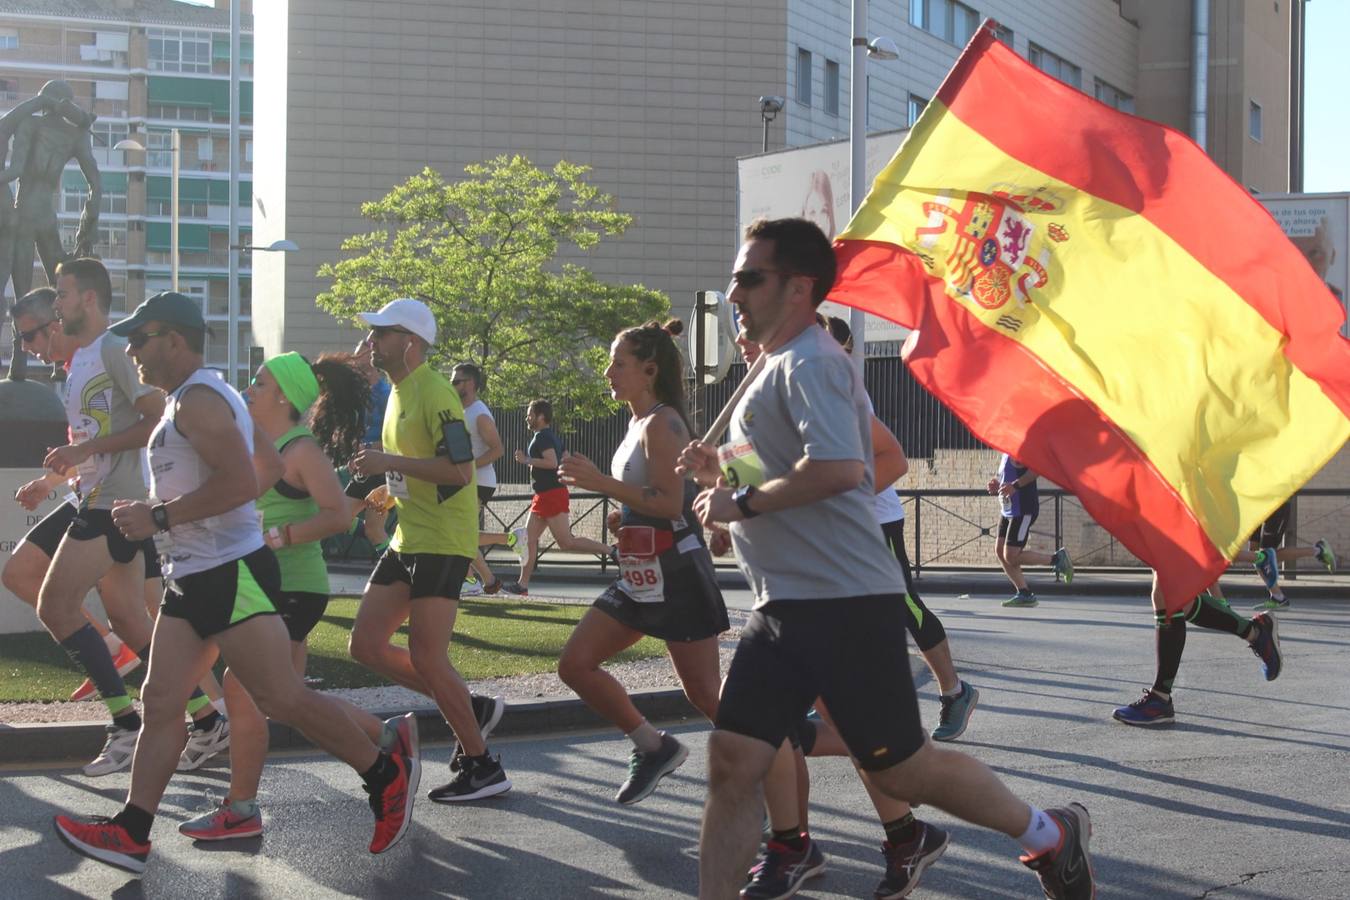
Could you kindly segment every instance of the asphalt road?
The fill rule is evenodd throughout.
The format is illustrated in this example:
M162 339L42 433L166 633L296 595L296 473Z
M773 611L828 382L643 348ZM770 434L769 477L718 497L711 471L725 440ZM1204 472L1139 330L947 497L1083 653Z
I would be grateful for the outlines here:
M1131 597L1045 598L1035 610L1003 610L994 595L928 598L944 619L962 675L981 690L981 704L961 745L999 772L1018 793L1043 807L1080 799L1094 815L1093 851L1102 897L1350 898L1350 703L1347 698L1350 609L1342 600L1308 599L1279 617L1287 667L1278 682L1265 683L1256 658L1236 638L1192 629L1176 693L1178 722L1168 729L1130 729L1109 720L1112 706L1132 700L1153 675L1153 635L1145 598ZM50 819L58 811L111 814L125 789L125 774L92 781L67 769L8 770L0 781L0 895L18 897L565 897L689 896L695 888L698 819L704 792L705 727L686 723L675 730L694 749L684 768L637 808L618 807L610 798L625 773L627 743L609 734L558 735L495 742L516 787L501 799L455 808L420 802L409 837L384 857L369 857L370 818L356 777L341 765L316 756L275 757L265 775L263 801L269 830L262 839L199 847L176 834L176 823L211 805L207 795L224 791L223 768L176 776L157 822L150 871L140 880L73 855L53 836ZM826 875L809 882L801 897L869 897L880 872L880 830L851 769L839 760L813 760L813 831L831 858ZM1039 897L1037 880L1017 863L1014 843L925 808L920 815L952 831L952 845L914 897ZM423 791L447 779L448 746L427 748ZM936 717L935 686L923 677L919 687L925 720Z

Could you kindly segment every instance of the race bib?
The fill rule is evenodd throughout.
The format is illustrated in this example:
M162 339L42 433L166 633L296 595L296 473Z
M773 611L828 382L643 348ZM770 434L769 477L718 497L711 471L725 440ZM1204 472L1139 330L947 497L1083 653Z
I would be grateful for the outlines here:
M410 495L407 482L405 476L401 473L390 471L386 473L386 484L389 496L395 498L405 500L410 499Z
M648 526L624 526L620 532L619 551L620 575L625 591L635 602L651 603L664 602L664 578L657 552L655 529Z
M747 485L760 486L765 480L763 464L751 441L747 438L722 445L718 451L719 464L726 481L733 489Z
M86 492L97 486L106 474L105 468L106 458L101 454L91 454L85 461L79 464L76 468L82 487ZM76 445L84 443L92 439L94 435L84 428L70 430L71 443Z

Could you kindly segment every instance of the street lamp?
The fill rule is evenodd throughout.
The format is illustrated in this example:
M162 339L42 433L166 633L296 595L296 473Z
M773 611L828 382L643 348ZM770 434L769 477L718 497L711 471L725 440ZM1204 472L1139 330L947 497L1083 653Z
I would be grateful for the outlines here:
M171 288L176 293L179 289L179 214L180 166L181 146L179 129L175 128L170 131L171 175L171 244L170 248ZM133 150L147 153L147 147L139 141L132 138L119 140L114 146L115 150Z
M300 249L299 245L288 239L279 239L266 246L246 245L232 245L229 249L241 252L294 252Z
M866 38L867 28L867 0L852 0L852 62L850 75L850 210L855 213L861 204L866 187L866 144L867 92L866 65L869 56L881 60L895 60L899 55L895 42L890 37L878 37L870 41ZM849 322L856 348L853 361L862 376L865 359L865 314L857 308L850 310Z
M760 96L759 101L763 125L762 151L767 153L769 136L769 125L783 109L785 104L784 98L780 96Z

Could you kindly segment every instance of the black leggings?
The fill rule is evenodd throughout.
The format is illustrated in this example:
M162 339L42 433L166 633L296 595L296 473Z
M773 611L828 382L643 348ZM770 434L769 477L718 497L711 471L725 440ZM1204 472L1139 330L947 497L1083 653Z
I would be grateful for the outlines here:
M904 538L904 518L880 525L888 545L901 565L905 581L906 603L910 614L905 619L907 629L920 651L927 651L946 639L945 630L939 618L927 608L913 587L911 567L906 552Z

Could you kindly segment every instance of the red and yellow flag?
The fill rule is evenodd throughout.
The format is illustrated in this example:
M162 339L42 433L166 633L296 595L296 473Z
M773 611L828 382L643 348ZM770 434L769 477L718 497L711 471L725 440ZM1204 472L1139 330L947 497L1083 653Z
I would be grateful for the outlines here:
M1253 530L1330 459L1350 437L1350 344L1338 334L1344 311L1267 212L1181 133L1107 107L1034 68L995 38L985 22L835 245L841 274L829 298L914 328L905 356L916 378L964 421L979 438L1075 493L1092 516L1159 574L1169 610L1179 609L1216 578Z

